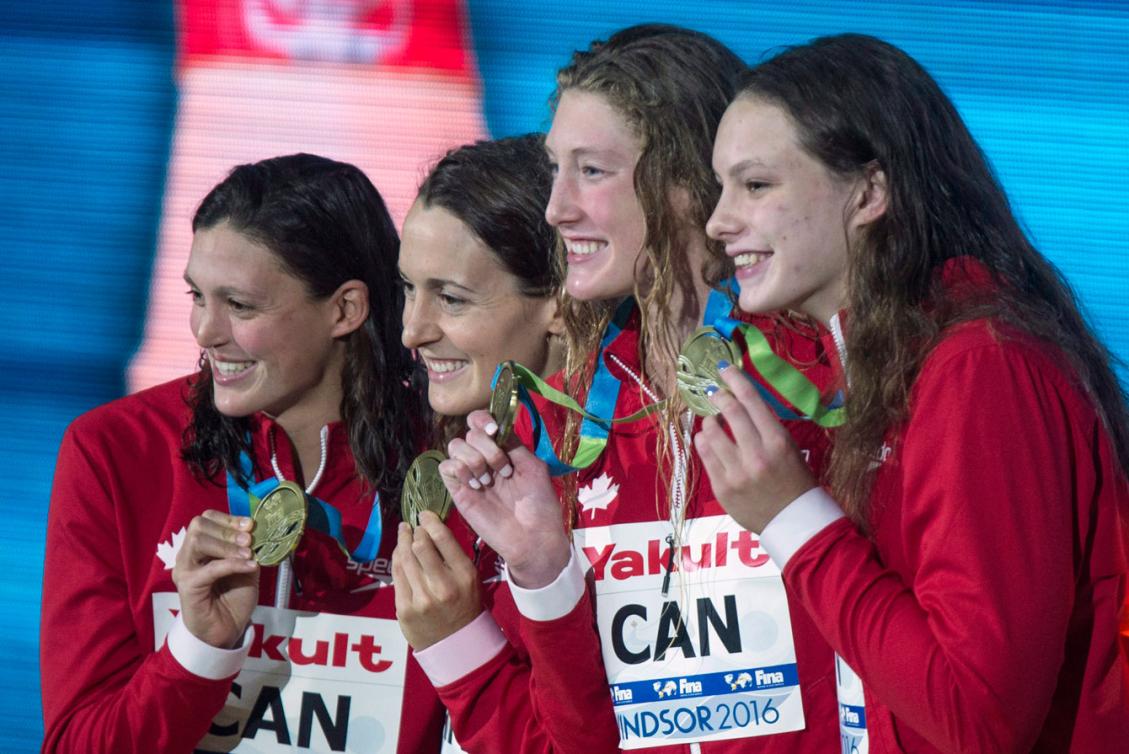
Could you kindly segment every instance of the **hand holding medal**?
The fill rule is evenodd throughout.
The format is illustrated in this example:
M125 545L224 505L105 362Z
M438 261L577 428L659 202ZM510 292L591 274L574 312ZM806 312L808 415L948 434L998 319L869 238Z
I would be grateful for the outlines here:
M480 537L504 559L515 582L526 588L540 588L554 580L568 562L570 550L561 507L545 464L520 443L508 450L499 447L496 440L509 417L478 410L468 416L469 431L465 437L452 440L448 447L449 459L439 465L442 478L462 516ZM500 398L493 405L508 407L511 403Z
M404 482L401 503L402 520L414 528L419 525L419 515L425 510L432 510L441 521L445 521L452 504L452 498L439 474L439 464L446 459L440 451L432 450L418 455L409 468ZM507 442L511 434L518 407L518 386L514 379L512 362L506 362L499 366L489 404L490 414L498 428L495 437L495 443L500 447Z
M723 364L720 373L726 390L715 392L710 399L718 413L703 420L701 430L694 436L694 443L709 477L713 491L728 514L744 527L757 534L786 506L802 494L816 486L816 481L788 431L754 387L754 382L737 368Z
M260 568L252 553L252 519L242 516L235 516L216 510L208 510L188 523L171 576L177 588L180 605L180 614L186 628L201 641L220 648L230 648L241 638L258 600Z

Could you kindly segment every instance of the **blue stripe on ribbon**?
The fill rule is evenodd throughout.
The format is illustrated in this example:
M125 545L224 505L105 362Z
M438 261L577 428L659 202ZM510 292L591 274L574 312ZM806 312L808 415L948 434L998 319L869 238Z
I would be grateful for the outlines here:
M344 540L341 513L335 506L313 495L306 496L310 503L307 510L307 527L333 538L342 551L354 561L360 563L368 563L376 559L382 537L383 523L379 491L374 496L372 509L360 543L355 550L350 551ZM227 494L230 514L237 516L250 517L253 512L250 501L250 494L261 499L279 486L279 481L269 477L256 483L249 483L247 489L243 488L229 470L227 474ZM249 457L244 450L240 455L240 470L243 480L252 480L253 468Z

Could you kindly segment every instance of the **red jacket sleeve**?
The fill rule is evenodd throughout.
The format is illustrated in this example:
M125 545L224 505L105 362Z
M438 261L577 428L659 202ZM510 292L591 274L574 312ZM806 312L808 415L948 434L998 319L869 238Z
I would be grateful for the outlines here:
M45 730L43 753L122 754L153 752L191 752L224 704L232 680L211 681L189 673L173 657L166 646L155 654L136 631L122 553L123 547L116 533L113 486L106 469L100 469L72 426L65 435L58 458L48 522L40 636L41 679Z
M832 645L860 675L867 689L900 720L942 751L1028 751L1034 743L1052 702L1075 597L1078 488L1101 483L1077 477L1090 473L1074 454L1095 435L1095 426L1073 427L1081 403L1062 375L1028 347L995 343L961 351L937 363L927 364L914 387L909 421L872 495L877 525L874 543L844 519L825 528L795 554L784 571L787 586L798 595Z
M567 754L596 754L617 752L619 739L594 622L594 612L587 591L570 613L556 620L541 622L519 617L521 635L529 656L525 656L509 642L495 658L457 681L437 690L452 715L452 726L461 747L471 754ZM501 603L517 614L508 596ZM501 610L496 602L495 615Z
M472 754L532 754L552 752L556 754L598 754L618 751L619 737L602 658L592 602L587 590L569 613L559 619L541 622L523 617L516 608L505 584L496 591L491 613L509 640L502 652L487 663L453 683L438 689L440 697L450 712L454 733L461 747ZM515 434L527 447L532 446L533 427L528 412L522 409L515 423ZM550 424L558 419L545 403L533 398ZM559 375L549 382L559 387Z

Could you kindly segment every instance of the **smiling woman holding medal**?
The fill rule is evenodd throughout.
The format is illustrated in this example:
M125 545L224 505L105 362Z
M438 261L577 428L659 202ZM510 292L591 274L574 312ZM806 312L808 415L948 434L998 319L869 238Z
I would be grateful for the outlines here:
M679 346L702 325L722 320L733 308L721 282L733 270L708 256L704 226L718 194L709 166L712 138L744 65L730 50L706 35L669 26L649 25L625 29L581 52L560 72L552 126L545 142L555 175L546 214L563 241L569 358L567 371L542 384L517 367L512 374L538 409L540 421L520 412L514 432L524 446L497 445L502 416L472 412L467 438L453 440L441 470L460 512L506 561L510 590L528 625L541 625L540 633L525 636L534 663L571 667L575 656L598 638L603 658L604 699L573 699L578 719L612 698L618 730L610 746L668 752L827 752L839 749L832 652L801 608L791 603L778 573L754 539L721 509L690 450L688 438L698 424L687 404L699 405L717 364L679 363ZM784 318L762 317L754 323L791 362L811 362L807 375L819 384L827 373L814 332ZM548 648L540 643L589 600L584 573L591 569L598 632L568 632L569 644ZM793 419L787 425L817 465L827 442L821 426ZM588 678L579 664L556 693L567 698ZM470 641L459 654L464 668L486 659ZM580 468L555 490L548 475ZM689 356L715 353L708 343L687 349ZM561 492L575 551L562 524ZM459 701L440 692L455 718ZM743 355L744 340L736 339L733 354Z
M389 566L400 484L427 420L414 363L399 341L401 292L395 278L399 239L379 193L357 167L310 155L295 155L239 166L204 198L193 220L193 242L184 278L193 303L190 326L202 350L199 372L95 409L74 421L62 442L52 496L43 594L42 671L47 752L140 752L341 750L358 748L374 752L439 751L443 709L410 654L396 622Z
M753 69L720 124L713 159L723 192L707 228L737 262L741 309L754 312L790 306L828 324L846 386L845 421L837 435L825 492L744 377L731 368L722 372L727 389L712 397L720 418L708 420L695 442L718 497L732 516L761 537L789 587L862 682L862 698L844 708L844 719L865 719L875 752L1109 752L1129 743L1129 676L1117 642L1117 613L1126 596L1129 511L1129 416L1108 353L1082 318L1066 281L1029 242L979 147L938 83L906 53L876 38L842 34L787 50Z
M549 374L563 366L563 325L558 314L560 271L555 259L555 237L543 214L552 181L541 135L534 134L463 146L450 152L431 169L405 222L399 266L405 292L403 343L417 351L428 372L430 405L437 415L435 447L444 448L451 437L466 432L466 415L491 403L491 380L500 361L519 360L536 374ZM451 707L454 736L467 751L600 753L616 740L605 686L599 681L600 656L594 641L566 665L532 664L525 639L540 627L524 625L498 573L501 565L494 552L477 541L457 515L445 523L438 517L451 501L436 468L445 455L436 449L419 457L410 470L404 493L404 518L393 560L398 619L420 662ZM580 693L603 702L602 714L578 718L573 698L552 693L555 677L587 667L592 680ZM591 633L591 610L586 604L574 611L575 627L555 637L558 645L568 642L570 633ZM468 640L490 655L479 667L460 662L460 647Z

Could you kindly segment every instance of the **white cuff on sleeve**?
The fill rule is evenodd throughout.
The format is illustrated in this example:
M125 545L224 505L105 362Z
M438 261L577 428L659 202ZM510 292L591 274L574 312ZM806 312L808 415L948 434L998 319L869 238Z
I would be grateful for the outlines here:
M211 680L220 680L231 677L240 671L251 646L253 629L249 626L244 634L241 646L233 649L223 649L212 646L193 635L184 624L182 617L178 614L167 636L167 644L171 653L180 665L193 674Z
M567 565L553 582L539 589L525 589L517 585L510 577L507 569L506 576L515 604L522 615L528 619L544 622L558 619L566 615L576 607L586 587L584 571L574 548L570 548L570 558Z
M783 509L768 523L760 536L760 544L782 571L794 553L819 531L845 515L836 501L822 487L816 487L802 494Z
M435 687L448 686L493 659L504 647L507 641L491 614L484 610L470 623L425 649L414 652L416 659Z

